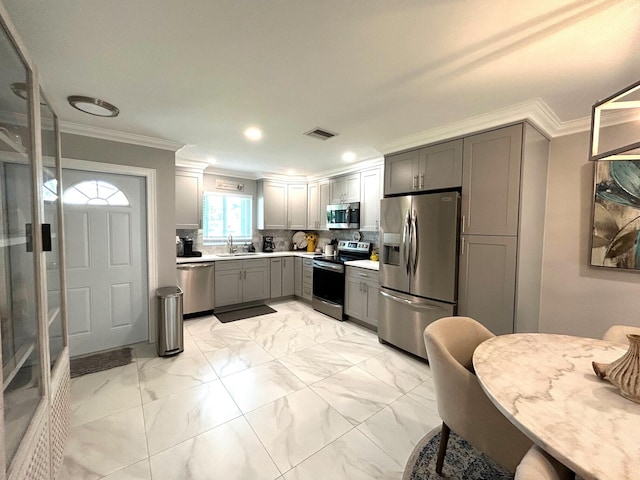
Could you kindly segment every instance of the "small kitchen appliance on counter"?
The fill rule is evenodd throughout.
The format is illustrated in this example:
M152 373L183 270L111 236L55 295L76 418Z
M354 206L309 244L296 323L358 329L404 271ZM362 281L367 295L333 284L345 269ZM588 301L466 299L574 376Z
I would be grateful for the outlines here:
M181 237L180 239L182 246L177 250L180 252L179 257L201 257L203 252L193 250L193 239L186 237Z
M273 238L275 237L271 236L263 236L262 247L262 251L265 252L274 252L275 248L275 244Z

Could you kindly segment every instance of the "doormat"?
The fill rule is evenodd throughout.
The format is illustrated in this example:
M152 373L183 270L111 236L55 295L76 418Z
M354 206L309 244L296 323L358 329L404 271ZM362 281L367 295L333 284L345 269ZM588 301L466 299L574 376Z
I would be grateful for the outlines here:
M226 323L249 318L268 314L277 312L274 309L266 305L262 305L258 306L252 307L221 313L216 313L215 315L221 323Z
M132 347L125 347L83 356L72 358L70 362L71 379L77 377L87 374L106 370L117 367L126 365L132 362Z

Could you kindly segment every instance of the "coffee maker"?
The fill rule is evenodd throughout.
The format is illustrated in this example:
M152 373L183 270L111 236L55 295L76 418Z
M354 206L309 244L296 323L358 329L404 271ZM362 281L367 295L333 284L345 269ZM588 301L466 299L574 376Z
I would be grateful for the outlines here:
M199 257L203 254L199 251L193 250L193 246L194 240L188 237L180 237L181 244L181 248L178 248L180 252L178 256L183 257Z
M273 240L274 236L263 236L262 239L262 251L265 252L273 252L275 249L275 244Z

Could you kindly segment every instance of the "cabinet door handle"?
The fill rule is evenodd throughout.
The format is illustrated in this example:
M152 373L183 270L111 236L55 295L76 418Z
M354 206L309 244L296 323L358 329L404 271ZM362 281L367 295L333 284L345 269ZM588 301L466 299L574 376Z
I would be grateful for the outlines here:
M415 175L413 177L413 187L412 187L414 190L417 189L417 183L418 177L419 176Z
M460 255L462 256L464 255L464 251L465 239L463 236L461 239L461 251Z
M424 188L424 174L422 174L421 173L420 178L419 188L422 189Z
M466 217L465 215L462 215L462 233L466 232L465 231Z

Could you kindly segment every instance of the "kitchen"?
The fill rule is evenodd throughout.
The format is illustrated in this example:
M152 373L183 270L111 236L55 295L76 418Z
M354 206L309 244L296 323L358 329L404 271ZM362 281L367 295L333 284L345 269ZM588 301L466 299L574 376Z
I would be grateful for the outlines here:
M544 200L538 209L531 208L531 216L537 220L532 223L526 220L519 227L530 227L540 235L537 239L543 246L536 251L536 254L519 258L520 266L533 269L539 293L538 301L525 302L534 309L531 317L525 317L525 329L599 337L611 323L634 323L634 318L628 312L633 311L638 278L626 272L611 272L586 267L590 214L587 211L592 189L592 166L585 161L589 143L588 131L589 106L596 100L633 81L637 76L637 68L631 59L625 64L624 35L618 35L619 44L610 39L601 58L602 71L608 70L616 73L616 81L605 82L601 76L599 82L594 80L594 85L582 85L579 98L570 95L576 88L572 83L561 85L563 74L550 75L556 79L546 88L537 88L522 81L524 76L534 77L538 76L551 77L540 72L562 69L553 58L548 58L548 51L564 51L566 54L561 55L565 59L571 58L574 62L567 66L573 79L582 72L592 78L591 62L570 54L577 43L587 42L592 54L599 50L596 44L600 35L592 35L594 31L601 32L604 37L606 29L598 28L599 22L610 24L613 19L622 31L634 32L637 31L630 23L638 16L629 11L635 7L628 2L617 2L616 5L596 5L592 2L589 5L565 5L565 9L555 13L552 3L541 6L534 12L514 12L512 9L500 20L509 25L508 18L512 18L513 29L494 27L502 36L484 35L481 29L469 28L479 38L470 39L467 50L464 45L455 45L448 53L452 56L452 64L443 64L435 54L425 63L434 70L427 75L430 81L453 68L457 80L441 84L432 81L426 83L430 88L423 88L421 91L433 90L436 97L429 105L428 112L414 107L427 101L415 98L407 103L401 102L399 96L386 100L357 90L344 95L329 95L341 91L340 88L326 85L324 91L321 87L314 90L328 95L315 98L315 106L334 104L344 105L347 110L358 113L353 129L379 116L387 118L378 134L380 148L376 152L359 152L358 158L381 162L383 154L387 156L420 150L449 139L466 139L478 132L527 120L543 131L550 139L548 174L531 176L532 185L544 184ZM196 183L199 174L204 185L203 191L215 191L215 187L206 187L211 178L245 184L245 193L255 188L254 200L258 198L258 183L262 178L264 186L268 179L274 189L290 182L283 181L286 177L294 180L291 184L306 184L306 195L311 198L310 189L321 188L320 183L333 177L346 177L354 173L345 169L344 163L329 163L327 152L307 157L290 155L297 160L277 171L271 179L268 174L275 171L272 153L264 156L262 165L250 163L262 154L257 153L261 147L273 148L276 143L279 147L275 149L284 158L290 145L317 140L304 137L286 142L276 141L276 134L266 129L263 144L248 143L236 152L244 152L244 156L228 153L232 151L225 142L221 140L219 158L209 161L207 154L195 151L198 148L192 146L201 143L200 140L193 140L195 125L206 122L187 122L178 118L166 119L167 111L158 110L146 116L145 128L136 129L128 123L127 109L122 108L121 124L108 123L110 119L95 119L94 129L79 126L89 122L80 116L81 114L64 114L65 122L62 129L62 157L121 166L134 166L153 170L156 176L157 200L153 207L158 213L157 222L150 231L154 241L158 242L152 258L156 260L151 266L157 275L157 287L175 284L175 247L176 225L185 225L174 216L176 197L174 195L179 175L176 175L176 166L182 171L190 159L201 165L196 169ZM39 15L17 5L17 2L4 2L35 58L45 83L53 87L52 91L59 105L54 104L62 112L64 108L59 98L66 97L58 85L67 85L62 89L78 89L83 86L73 82L90 74L88 72L74 74L72 79L60 80L52 59L62 58L71 49L60 46L55 56L42 45L37 46L36 38L50 30ZM316 231L322 244L333 238L327 232L316 226L317 219L309 216L305 223L294 221L295 229L287 230L289 219L284 213L272 225L273 228L258 229L257 199L252 208L255 209L250 236L247 241L252 241L257 250L262 249L259 235L274 236L277 248L290 252L293 241L290 235L298 231ZM369 438L377 436L372 432L377 422L397 408L406 412L410 410L407 406L429 394L422 391L416 391L422 384L416 386L398 400L394 400L391 391L385 407L379 411L380 416L373 419L367 425L359 425L356 430L367 430ZM515 62L507 65L498 72L521 72L505 84L495 81L498 76L467 75L473 69L484 63L474 62L478 57L489 65L500 57L493 54L500 51L505 59ZM137 28L126 28L121 37L114 38L111 31L100 43L106 48L112 44L119 53L113 57L113 61L104 63L117 65L121 52L133 49L141 42L130 36ZM228 129L217 133L218 138L241 136L240 126L257 121L248 115L236 120L229 114L229 105L222 101L210 103L226 114ZM337 129L341 134L332 140L305 145L314 145L311 150L331 149L331 158L339 158L346 148L349 134L341 125ZM245 87L240 92L228 92L220 97L234 100L246 99L245 112L253 111L254 106L266 101L252 94L253 90ZM524 61L520 55L513 55L519 46L529 53L538 40L546 44L545 55L537 57L536 61ZM201 79L196 75L189 79L189 87L180 91L216 91L211 88L212 74ZM89 53L80 51L88 41L67 40L64 45L74 45L78 50L72 53L79 57L67 59L61 63L91 65L91 60L76 61ZM267 90L281 82L283 75L281 70L273 67L273 76L254 75ZM121 82L102 79L94 83L95 93L117 103L115 94L101 89ZM131 76L140 79L154 78L159 84L168 77L161 71L137 72L133 61ZM462 100L460 92L466 90L448 89L466 77L474 77L474 83L485 88L473 89L470 83L465 83L470 96ZM451 4L437 6L438 9L448 9L448 18L466 18L470 25L477 23L460 11L463 7ZM189 344L186 346L188 352L194 345L195 337L203 337L202 324L196 323L187 334ZM299 69L311 76L324 78L323 72L330 71L323 62L318 62L319 71L312 65ZM297 121L294 128L296 137L318 123L318 120L306 117L304 122ZM222 35L222 32L231 33L223 29L202 28L202 32L207 32L201 43L212 45L212 36ZM425 65L424 57L404 73L404 79L415 78ZM297 102L285 102L279 94L271 96L285 118L289 107ZM352 322L339 323L342 335L360 341L360 337L352 335L355 333L361 336L367 331L345 330ZM373 243L380 250L381 239L374 232L379 229L363 230L364 240ZM148 457L136 458L134 462L107 471L115 473L119 469L146 462L141 468L150 471ZM260 69L265 65L261 58L272 58L263 52L252 58L244 66L252 64ZM399 17L417 17L414 10L400 11L391 16L392 21L386 25L394 25ZM274 17L268 11L258 16L279 27L273 29L285 33L288 29L274 21ZM205 369L206 365L186 354L182 363L190 362L192 370ZM368 17L373 22L369 31L387 31L387 26L374 16ZM131 418L122 415L119 420L130 420L136 431L144 429L144 422L132 415ZM162 140L164 137L185 139L183 144L192 145L179 152L177 162L175 152L183 143ZM355 450L364 440L352 430L348 438ZM146 23L142 20L149 12L133 11L130 18L139 20L139 26ZM378 44L375 50L379 52L402 51L390 45ZM228 59L218 59L218 64L235 65L238 58L230 53ZM139 371L123 373L122 378L139 382ZM163 133L155 122L171 124L166 131L178 132L178 136ZM163 62L166 57L153 57L158 65L169 71L176 65L167 66ZM308 174L298 170L302 164L314 165L316 170ZM341 40L340 51L344 51L343 45L352 35L339 33L336 37ZM373 85L385 84L385 79L377 82L355 82L361 90L369 84ZM145 396L146 407L128 403L125 405L151 413L147 404L151 404ZM155 98L147 103L163 104L159 101L154 88L148 88L147 93ZM375 371L382 376L376 363L367 359L370 375ZM81 37L78 26L59 29ZM361 46L352 50L348 49L350 58L360 58ZM53 11L47 17L64 24L64 15L59 16ZM574 31L571 26L585 21L586 31ZM470 242L484 236L483 233L467 232ZM180 228L180 236L193 235L193 231L198 229ZM517 83L523 82L523 96L514 95ZM300 58L300 52L291 52L279 58ZM238 77L224 78L228 85L239 84ZM415 23L412 28L404 29L410 37L412 32L422 31ZM316 318L313 311L299 312L304 318ZM145 382L151 382L149 371L159 373L151 365L146 373ZM163 51L175 52L178 45L165 45ZM308 86L308 77L291 83ZM191 104L196 110L206 103L194 100ZM364 170L375 170L375 165L362 165L362 161L355 165L362 165ZM142 105L132 105L128 111L142 111ZM227 440L233 436L231 425L225 431ZM608 59L620 59L620 64L614 66L607 62ZM530 183L525 181L522 193L526 197ZM112 18L112 12L100 10L104 18ZM174 12L177 17L183 15L193 16L193 12ZM278 42L279 49L296 42ZM204 250L197 236L195 250ZM391 111L389 106L398 102L400 109ZM456 56L456 52L467 52L472 57ZM217 37L217 43L227 45L226 39ZM488 85L500 85L490 94ZM579 13L583 7L594 6L594 9ZM523 38L514 38L516 31L523 32ZM231 167L246 167L245 171L234 171ZM104 25L121 25L122 19ZM137 52L137 58L146 58L145 52ZM170 31L173 27L171 22L163 25ZM254 31L264 31L259 25L254 25ZM253 14L245 16L249 23L254 18ZM370 71L362 77L355 75L354 78L369 78ZM326 126L334 128L334 122L327 121ZM81 432L81 425L75 425L75 432ZM374 351L378 345L365 344ZM336 119L325 112L323 118ZM305 98L305 94L299 92L296 98ZM506 232L503 237L518 237ZM489 52L481 50L487 46L492 46ZM210 131L198 138L212 136ZM327 353L318 346L316 352ZM544 29L552 21L552 29ZM235 45L242 45L242 42L228 42ZM526 241L529 237L518 238L519 241ZM333 35L324 35L322 38L333 38ZM274 47L268 41L264 47ZM226 72L216 72L222 78ZM99 418L92 418L90 422L98 422ZM220 248L225 249L226 243L223 241ZM541 219L542 229L536 226ZM415 118L429 118L429 122ZM242 333L232 329L238 337ZM308 106L308 111L319 111ZM181 58L181 52L172 57ZM484 66L478 69L484 75ZM233 133L230 126L235 121ZM455 65L456 58L462 65ZM302 188L295 192L302 195ZM229 19L229 25L237 24ZM93 32L100 38L101 32ZM208 348L200 339L201 346ZM333 344L332 347L338 349L339 345ZM514 47L508 45L512 39ZM451 102L454 97L460 101ZM320 210L311 208L314 213ZM536 100L538 96L545 101ZM425 17L419 17L422 23ZM385 35L378 36L385 40ZM247 81L251 76L244 76ZM534 29L539 25L540 31ZM307 465L314 463L311 459ZM287 331L293 337L293 332Z

